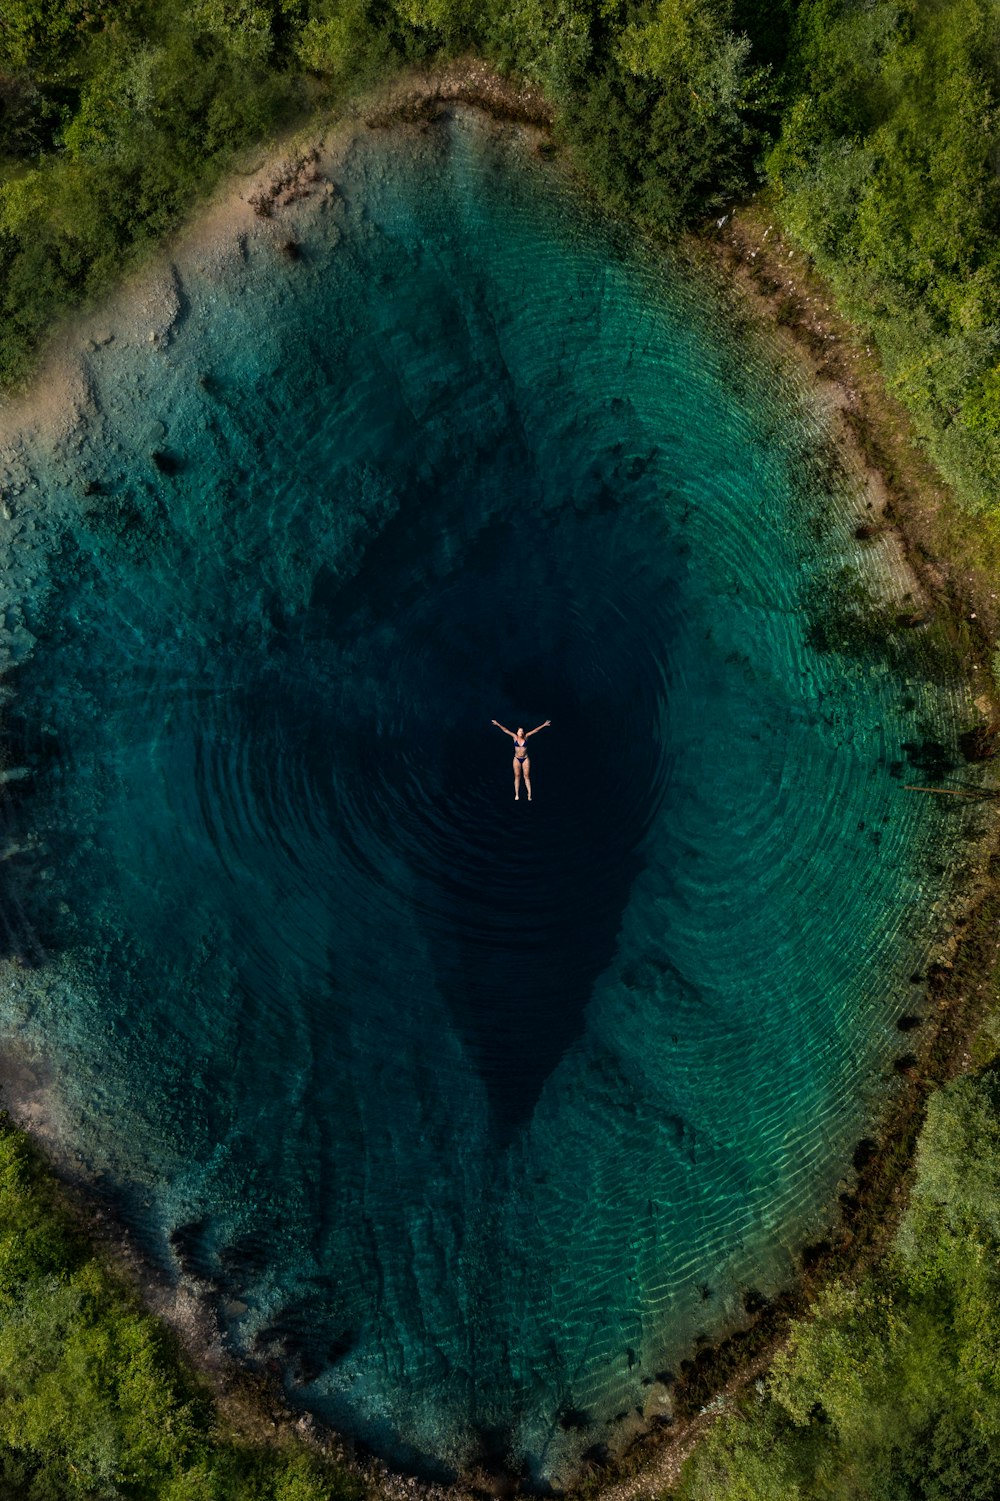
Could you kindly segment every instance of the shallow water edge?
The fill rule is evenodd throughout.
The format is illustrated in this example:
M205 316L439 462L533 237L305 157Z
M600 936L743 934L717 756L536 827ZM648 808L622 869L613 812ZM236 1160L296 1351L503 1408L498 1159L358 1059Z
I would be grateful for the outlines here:
M256 218L267 218L266 232L273 232L276 237L288 233L288 226L294 215L295 194L311 186L323 192L322 182L309 184L310 164L305 150L290 179L285 166L262 173L262 184L253 190L269 192L274 183L282 184L272 196L271 213L259 216L242 198L243 208L238 210L251 225ZM171 302L169 281L163 282L155 295L144 294L136 310L137 321L149 325L149 335L152 342L169 338L171 325ZM54 408L68 395L70 404L85 405L87 398L85 383L69 372L54 405L50 405L46 420L62 421L61 413ZM418 97L415 105L411 93L405 106L404 118L413 125L413 110L424 107L433 108L442 96L437 91L430 91L423 101ZM953 963L946 944L937 960L944 968ZM383 115L376 120L379 125L388 125L392 118L391 109L387 116L382 105ZM212 253L228 254L232 251L218 246L212 247ZM953 915L956 919L962 914L956 904ZM203 241L208 252L210 236ZM758 1327L763 1328L763 1319ZM97 330L95 336L104 330Z
M989 667L1000 642L995 538L987 537L962 510L937 471L920 452L910 417L888 391L862 332L840 314L830 288L782 230L773 207L745 204L684 238L683 252L692 264L713 278L737 319L746 319L758 336L800 365L828 408L840 456L864 481L869 500L858 531L871 545L889 547L897 560L919 583L919 612L940 623L975 689L982 735L969 760L993 758L1000 729L1000 687ZM889 1249L904 1210L928 1099L938 1088L977 1065L972 1051L985 1019L997 1013L1000 971L1000 825L988 816L970 855L964 879L950 896L948 924L928 970L929 996L938 1017L934 1029L901 1035L898 1074L903 1082L855 1153L856 1182L834 1208L839 1220L829 1240L804 1249L801 1277L746 1325L711 1351L702 1368L689 1370L671 1430L645 1434L617 1467L584 1493L613 1501L660 1496L677 1482L684 1462L708 1431L767 1370L794 1321L804 1316L822 1287L833 1279L860 1275ZM1000 767L991 765L983 784L988 796L1000 794Z

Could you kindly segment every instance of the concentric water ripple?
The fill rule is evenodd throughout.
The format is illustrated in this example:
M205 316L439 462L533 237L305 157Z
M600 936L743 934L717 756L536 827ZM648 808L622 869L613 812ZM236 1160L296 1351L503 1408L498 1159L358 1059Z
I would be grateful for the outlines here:
M6 449L16 494L0 533L5 571L7 934L3 1021L56 1066L71 1132L165 1266L215 1287L235 1348L279 1362L294 1396L395 1457L447 1472L484 1456L559 1482L581 1458L667 1410L666 1369L739 1315L747 1288L773 1289L821 1219L899 1048L896 1017L922 1004L910 976L935 936L935 906L963 834L960 817L901 791L907 756L947 763L966 704L927 632L889 632L902 588L882 555L852 542L851 485L832 465L822 425L788 375L742 345L708 295L596 223L552 169L463 115L430 131L358 138L338 167L338 192L299 210L300 259L280 256L281 227L266 227L218 264L191 250L172 273L170 332L100 341L86 353L80 424L56 441ZM512 747L489 721L530 728L534 802L513 802Z

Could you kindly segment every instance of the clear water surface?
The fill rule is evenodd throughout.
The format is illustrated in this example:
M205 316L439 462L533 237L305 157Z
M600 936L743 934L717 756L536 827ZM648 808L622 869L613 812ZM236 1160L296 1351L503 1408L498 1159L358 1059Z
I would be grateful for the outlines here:
M876 553L852 542L846 481L830 470L824 426L789 376L741 341L709 294L596 220L551 167L462 114L428 131L359 136L324 207L302 210L298 260L253 237L225 273L180 266L178 323L163 344L100 347L86 355L94 411L74 440L21 454L30 478L3 527L8 950L0 1020L53 1061L78 1147L117 1184L126 1210L160 1262L217 1289L235 1348L279 1363L293 1397L395 1458L445 1472L486 1455L558 1482L586 1451L663 1408L665 1371L740 1312L747 1287L775 1287L834 1192L890 1066L957 826L933 800L904 796L899 771L927 739L952 748L964 693L925 671L920 635L840 651L829 603L884 588ZM491 718L515 728L553 720L531 743L535 800L514 804L510 745Z

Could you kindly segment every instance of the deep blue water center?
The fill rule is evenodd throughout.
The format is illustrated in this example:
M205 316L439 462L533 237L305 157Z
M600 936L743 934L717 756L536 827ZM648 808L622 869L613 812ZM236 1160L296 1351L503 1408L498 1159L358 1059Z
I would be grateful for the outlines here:
M413 511L369 551L364 576L345 589L333 574L318 580L295 640L302 666L281 672L282 694L264 712L274 717L263 738L283 737L301 712L302 682L324 641L365 639L367 671L388 691L392 714L385 721L348 695L319 703L302 733L301 754L330 798L329 818L357 826L355 858L381 881L403 861L399 900L415 903L438 989L486 1092L494 1134L500 1141L530 1116L543 1084L570 1043L581 1033L592 986L612 960L629 890L642 865L642 838L663 797L666 682L657 652L671 637L669 599L677 590L669 554L651 565L643 555L646 537L617 538L617 519L605 496L615 472L568 474L548 497L512 400L480 454L446 457L426 489L415 487ZM469 523L470 497L486 495L503 515L484 524L441 583L414 575L413 559L427 553L429 526L460 537ZM540 704L557 728L529 741L535 801L513 807L512 742L491 725L491 707L529 731L540 722ZM385 604L377 635L370 632L374 576ZM616 578L629 583L629 614L623 618ZM615 680L601 655L616 641Z
M234 1347L280 1364L292 1396L394 1457L446 1472L485 1455L558 1482L587 1450L666 1410L665 1370L740 1313L747 1289L777 1286L832 1196L898 1047L897 1016L922 1004L908 978L933 937L931 911L955 836L936 799L904 795L898 771L930 739L947 757L965 698L923 667L921 632L882 641L863 622L894 615L892 569L852 541L852 484L832 466L824 425L787 374L738 335L708 291L608 228L524 142L460 114L429 129L359 134L336 164L337 191L296 209L297 258L280 253L288 223L265 225L225 253L183 252L137 332L90 345L75 421L53 440L5 446L12 504L3 525L9 944L36 967L4 968L3 1024L51 1061L73 1144L108 1178L155 1257L215 1290ZM530 729L534 802L513 801L512 745L489 721Z

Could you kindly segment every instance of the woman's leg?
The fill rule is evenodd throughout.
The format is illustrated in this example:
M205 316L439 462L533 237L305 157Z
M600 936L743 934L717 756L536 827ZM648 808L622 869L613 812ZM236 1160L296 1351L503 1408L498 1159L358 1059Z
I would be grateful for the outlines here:
M526 757L523 763L523 768L524 779L527 791L527 797L530 802L532 797L530 777L530 757Z
M514 796L515 800L519 800L520 779L521 764L516 756L513 761L514 785Z

